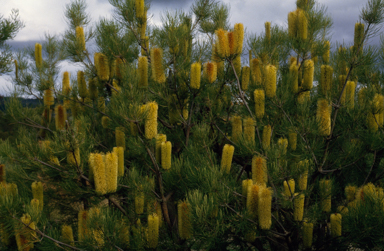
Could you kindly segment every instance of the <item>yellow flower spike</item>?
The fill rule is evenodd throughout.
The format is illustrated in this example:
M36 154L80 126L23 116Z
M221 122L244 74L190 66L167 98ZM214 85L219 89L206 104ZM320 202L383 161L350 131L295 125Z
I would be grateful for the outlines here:
M70 82L70 75L68 71L66 71L63 73L62 86L62 91L63 95L69 95L70 89L71 91Z
M151 139L155 138L158 133L157 128L158 107L158 106L156 102L151 102L146 105L148 110L148 114L146 119L145 122L145 135L146 139Z
M232 132L232 141L237 142L240 138L242 134L242 120L240 116L234 116L231 118Z
M255 184L248 186L248 189L246 202L246 206L248 213L251 218L252 219L256 219L258 214L259 202L259 195L260 185L256 184Z
M51 89L48 89L44 90L44 95L43 100L44 106L50 106L54 104L54 98L53 91Z
M288 134L288 140L289 146L291 150L295 151L297 147L297 134L295 130L291 129Z
M216 47L217 51L219 57L228 57L229 55L229 44L227 35L225 30L221 29L217 29L215 33L216 33L217 39Z
M234 26L234 31L236 46L236 54L241 54L243 49L244 31L244 25L241 23L236 23Z
M264 90L260 89L256 89L254 92L255 108L255 112L256 118L260 119L264 117L265 109L265 94Z
M277 75L277 70L275 66L273 65L267 65L265 68L265 95L270 98L272 98L276 96Z
M234 146L233 146L229 144L225 144L223 149L221 163L221 171L224 172L228 174L230 172L232 161L233 156L234 152Z
M264 126L262 134L262 144L263 150L266 150L270 148L271 136L271 126L269 125L265 125L267 126Z
M109 127L111 119L109 117L105 116L103 116L101 120L102 127L105 129L107 129Z
M288 140L284 138L279 138L277 143L279 148L281 152L281 153L285 155L287 151L288 144Z
M198 62L191 64L191 70L190 85L192 89L198 89L200 88L201 76L201 64Z
M288 33L291 38L295 38L297 34L298 25L297 16L297 12L295 11L291 11L293 12L289 12L288 17Z
M331 114L332 108L328 100L324 99L319 99L317 103L317 109L316 118L318 125L319 134L322 136L329 136L331 132Z
M23 214L23 215L20 220L21 220L21 223L18 223L16 228L15 229L15 233L16 241L18 248L18 250L29 250L34 248L34 244L33 243L37 237L35 231L34 231L36 228L35 223L31 221L31 217L27 214Z
M376 115L375 115L370 112L368 112L367 115L367 125L368 129L372 132L376 132L378 129L378 124Z
M143 190L142 192L142 188L140 185L140 187L137 191L134 199L135 209L135 213L140 215L144 213L144 208L145 198Z
M308 23L306 15L304 11L299 9L296 10L297 14L297 36L299 39L306 40L308 35Z
M124 128L122 127L116 127L115 131L115 135L116 145L118 147L123 147L124 151L126 147L125 141L125 137Z
M63 225L61 229L61 241L70 245L74 246L74 239L72 227L68 225Z
M259 59L257 58L253 58L251 61L251 73L252 81L255 83L260 83L260 85L262 81L261 64L261 63Z
M252 118L249 117L243 120L245 121L243 122L244 126L244 139L249 142L254 143L255 143L255 127L256 123L255 122Z
M74 152L70 151L67 152L67 163L75 166L80 166L81 162L80 157L80 151L79 147L76 147L74 150Z
M361 44L362 40L363 40L364 32L364 23L357 22L355 25L354 36L354 45L355 51L360 44L360 48L359 53L362 52L363 48L363 44Z
M56 130L65 130L66 128L67 113L66 108L62 105L57 105L55 108L55 122Z
M325 41L325 46L324 44L325 51L323 55L322 54L323 61L327 64L329 63L330 57L330 41L326 40L328 41Z
M300 93L299 92L297 99L298 104L302 105L308 102L309 100L310 102L310 91L305 91Z
M270 188L265 187L261 186L260 188L258 202L258 215L259 225L261 229L266 230L271 228L272 222L272 216L271 212L272 202L272 192Z
M118 177L120 177L124 176L124 170L125 172L124 165L124 148L120 146L121 147L115 147L113 148L113 152L116 153L118 161Z
M321 67L320 80L321 94L325 96L329 96L332 86L331 87L332 83L333 69L331 66L327 65L322 65Z
M298 77L299 75L298 71L299 69L299 65L295 64L297 63L292 63L290 66L289 70L290 74L291 86L291 90L293 94L294 94L298 93L299 87Z
M208 81L211 85L217 78L217 63L207 62L204 66L205 75L208 80Z
M93 101L97 100L98 96L98 87L97 89L98 82L97 78L93 78L89 80L88 85L88 95L89 99L91 99Z
M266 160L264 158L255 156L252 159L252 179L254 184L263 185L265 186L268 181L267 166Z
M241 87L243 91L246 91L248 88L249 83L250 79L250 67L246 66L244 66L242 67L241 82Z
M33 198L39 200L39 208L41 212L42 210L44 205L43 194L43 184L40 182L34 181L31 186L32 190Z
M82 71L78 71L77 74L77 87L79 91L79 95L83 100L88 96L87 85L86 80L85 82L84 72Z
M339 213L343 215L343 216L347 215L349 211L348 208L349 207L343 206L338 206L337 211Z
M283 182L284 188L284 196L289 197L289 198L293 196L295 192L295 183L294 179L290 179L288 182L286 181Z
M383 112L384 110L384 96L376 93L374 96L372 103L372 113L375 114L379 114Z
M139 19L141 19L145 17L144 15L145 13L145 7L144 0L136 0L135 3L136 17Z
M236 45L235 36L234 32L227 32L228 48L230 56L231 55L235 54L237 50Z
M191 238L192 234L192 228L190 220L189 211L189 205L185 202L179 202L178 205L178 229L180 238L186 240Z
M143 22L139 25L140 31L140 38L141 40L145 40L146 36L145 37L147 25L147 9L146 11L145 9L144 14L141 21Z
M159 162L161 161L161 144L164 142L166 142L166 138L167 138L165 134L157 134L156 137L155 155L156 160Z
M311 223L303 222L303 247L306 248L311 248L313 239L313 223Z
M166 141L161 143L161 164L163 168L163 169L167 170L171 168L172 150L172 145L170 141Z
M152 48L151 51L151 60L152 76L155 81L161 84L165 83L166 80L164 70L162 61L163 59L163 50L160 48Z
M94 177L95 189L97 194L99 195L103 195L107 193L106 171L105 164L102 154L95 153L93 156L93 161L92 172Z
M345 193L347 201L350 202L354 200L355 200L355 196L357 188L356 186L349 185L345 187Z
M248 191L249 187L253 185L253 183L252 179L246 179L242 181L242 195L244 196L245 202L248 194Z
M15 78L17 81L18 77L18 71L19 69L17 60L14 60L15 70Z
M85 51L86 50L86 46L84 45L86 45L84 31L83 27L79 26L77 26L75 31L76 35L76 40L77 44L82 51Z
M269 22L265 22L265 38L268 42L269 44L271 40L271 23Z
M88 212L84 210L80 210L78 214L78 240L80 241L84 241L87 236L88 232L87 223L88 216Z
M347 108L352 109L354 108L355 93L356 85L354 81L348 81L346 85L346 87L344 91L345 92L346 100L346 104Z
M148 61L147 57L143 56L141 57L139 57L138 63L139 81L139 86L143 88L147 88L148 86Z
M97 71L98 77L99 77L101 81L108 81L110 77L110 72L108 59L104 54L100 53L99 53L95 55L95 63Z
M321 204L322 211L326 212L330 212L331 210L331 204L332 188L332 184L331 180L330 180L322 179L324 180L320 180L319 187L320 190Z
M4 164L0 164L0 183L5 183L6 181L6 168Z
M298 180L298 186L299 190L303 191L307 189L308 175L308 164L309 166L308 160L303 160L298 163L298 164L299 169L300 167L301 173Z
M159 230L159 216L156 214L151 214L153 215L148 215L148 235L147 233L148 239L148 247L151 248L155 248L158 246Z
M294 221L301 221L303 220L304 210L304 206L305 196L304 194L300 194L294 198Z
M41 69L43 63L42 54L42 45L38 43L36 43L35 46L35 63L37 68L40 69Z
M303 67L303 80L302 89L305 90L311 90L313 86L314 70L314 63L312 60L308 59L309 60L305 60Z
M128 224L124 221L121 222L122 226L119 235L119 237L123 242L125 246L125 247L129 247L130 241L130 228Z
M331 214L330 218L331 226L331 236L334 237L338 237L342 235L342 215L339 213L334 213L336 214Z
M106 177L107 189L107 193L112 193L116 192L117 188L118 170L118 157L116 152L108 152L105 157L105 165Z

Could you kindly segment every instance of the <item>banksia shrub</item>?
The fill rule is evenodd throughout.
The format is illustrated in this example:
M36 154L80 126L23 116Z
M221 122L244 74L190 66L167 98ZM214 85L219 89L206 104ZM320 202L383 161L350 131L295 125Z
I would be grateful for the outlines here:
M272 224L272 215L271 211L272 203L272 193L271 189L263 186L261 186L260 189L259 193L258 212L259 227L264 230L270 229Z
M98 96L98 87L97 89L98 82L97 78L90 78L88 84L88 98L92 100L93 101L97 100Z
M267 164L265 159L261 157L254 156L252 159L252 179L254 184L263 185L265 186L268 181Z
M331 132L331 111L332 107L326 99L319 99L317 103L317 112L316 117L318 125L319 134L322 136L329 136Z
M148 215L148 234L147 232L148 240L148 247L151 248L156 248L158 244L159 234L159 216L156 214L151 214L153 215Z
M146 107L148 112L147 116L145 120L145 137L148 139L152 139L156 137L157 133L157 126L158 110L158 106L156 102L151 102L146 105Z
M148 86L148 61L147 57L143 56L141 57L139 57L138 65L139 79L139 86L143 88L147 88Z
M77 74L77 79L78 89L79 95L83 100L88 96L87 91L86 81L84 76L84 72L82 71L78 71Z
M236 45L235 36L233 32L227 32L228 48L230 56L231 55L235 54L236 52L236 48L237 50Z
M68 96L71 88L70 87L70 75L68 71L66 71L63 73L62 86L62 91L63 95L64 95Z
M308 35L308 23L307 19L306 14L303 10L299 9L296 10L297 14L297 36L299 39L306 40Z
M66 127L67 113L66 108L62 105L57 105L55 108L55 120L56 130L64 130Z
M38 68L40 70L42 66L43 62L42 55L42 45L38 43L36 43L35 46L35 60L36 68Z
M288 141L290 149L294 151L295 149L296 151L297 145L297 134L294 129L291 129L288 134Z
M347 108L352 109L354 108L355 94L356 85L354 81L348 81L346 85L346 87L344 91L345 92L346 100L346 104Z
M227 173L229 173L231 168L233 155L234 153L234 146L227 144L225 144L223 149L221 163L221 171Z
M331 226L331 236L334 237L338 237L342 235L342 215L339 213L334 213L336 214L331 214L330 218Z
M231 138L233 142L237 142L240 138L242 135L242 120L240 116L233 116L231 120L232 130L232 136Z
M265 95L264 90L260 89L256 89L254 92L255 108L255 112L256 118L260 119L264 117L265 111Z
M110 72L108 59L105 54L99 53L95 53L94 61L98 76L101 81L108 81L110 76Z
M351 202L355 200L355 196L357 188L356 186L349 185L345 187L345 192L346 198L348 202Z
M309 59L304 61L303 70L303 78L302 89L305 90L311 90L313 86L314 72L314 62L311 60Z
M76 29L76 41L79 49L81 49L81 51L85 51L86 50L85 43L85 38L84 31L83 27L79 26L77 26Z
M271 136L271 126L269 125L265 125L267 126L264 126L262 134L262 146L263 150L266 150L270 148Z
M264 83L265 89L265 95L270 98L272 98L276 96L277 80L277 70L275 66L273 65L267 65L265 68L265 85Z
M151 60L152 76L155 81L161 84L165 83L166 80L163 65L163 61L162 63L163 57L163 52L161 48L152 48L151 51Z
M201 64L198 62L191 64L191 76L190 85L192 89L198 89L200 88L201 78Z
M161 164L163 168L163 169L167 170L171 168L172 147L172 145L170 141L166 141L161 143Z
M178 212L178 227L179 237L182 239L187 240L191 238L192 236L192 228L191 224L190 217L189 205L185 202L184 203L183 201L178 203L178 208L177 206Z
M297 221L302 221L303 219L304 211L304 207L305 195L303 194L298 194L294 199L294 220Z

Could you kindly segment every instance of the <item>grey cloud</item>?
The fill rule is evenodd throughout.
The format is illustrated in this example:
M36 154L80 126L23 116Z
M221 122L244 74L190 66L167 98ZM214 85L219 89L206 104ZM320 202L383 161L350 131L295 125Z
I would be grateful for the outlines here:
M41 43L41 41L37 40L31 40L27 41L7 41L7 44L10 45L12 50L15 51L20 50L24 48L30 47L34 47L36 43Z

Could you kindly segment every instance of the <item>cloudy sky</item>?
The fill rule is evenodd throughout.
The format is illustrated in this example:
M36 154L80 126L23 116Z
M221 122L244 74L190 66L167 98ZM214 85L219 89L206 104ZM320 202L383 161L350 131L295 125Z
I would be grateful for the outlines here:
M21 30L15 38L10 44L15 48L21 48L25 45L33 45L36 41L41 40L46 32L48 32L53 35L59 35L63 33L67 26L64 17L64 9L66 4L70 3L70 0L36 0L32 1L28 0L1 0L1 5L0 14L6 17L10 15L11 9L18 9L20 13L20 17L25 23L25 28ZM220 0L230 5L230 20L231 24L242 22L249 33L250 32L259 34L264 28L264 22L269 21L280 26L287 27L287 16L288 12L294 10L296 0ZM334 24L332 35L332 42L336 41L350 43L353 41L353 34L355 22L359 21L359 14L362 7L366 4L367 0L350 0L346 1L336 0L318 0L318 3L327 6L329 15L332 17ZM183 9L188 11L194 0L152 0L150 12L153 16L151 23L160 24L160 16L163 10ZM88 11L94 21L101 17L111 17L113 9L107 0L86 0L88 7ZM10 86L6 76L0 77L0 94L4 94L5 90L5 86ZM76 68L75 66L70 66L64 63L63 67ZM373 43L378 43L376 39Z

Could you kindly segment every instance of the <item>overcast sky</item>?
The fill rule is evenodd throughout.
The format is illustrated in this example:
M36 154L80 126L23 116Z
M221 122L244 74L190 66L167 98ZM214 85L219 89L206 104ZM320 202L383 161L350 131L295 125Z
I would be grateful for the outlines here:
M10 44L15 48L20 48L27 44L32 45L37 41L43 39L44 33L48 32L53 35L59 35L63 33L67 26L64 17L64 11L65 5L71 2L70 0L1 0L1 5L0 14L6 17L9 16L11 9L18 9L20 13L20 17L25 23L25 28L21 30ZM230 4L230 21L232 25L236 23L243 23L248 32L260 34L264 28L264 22L269 21L280 26L287 27L287 14L295 9L295 4L296 0L221 0L225 3ZM362 7L366 4L367 0L350 0L346 1L338 0L318 0L318 3L327 6L329 15L332 17L334 25L332 33L332 42L338 41L341 42L352 43L353 39L354 25L359 19L359 14ZM162 11L166 9L170 10L177 9L189 10L194 0L152 0L151 5L150 14L153 14L153 18L150 22L154 24L160 24L160 16ZM93 21L97 20L101 17L111 17L113 7L109 4L108 0L86 0L88 7L88 13L90 13ZM4 86L8 84L4 76L0 78L0 94L4 94ZM377 43L378 39L376 39L373 43ZM65 63L64 67L70 67ZM70 66L73 69L77 67Z

